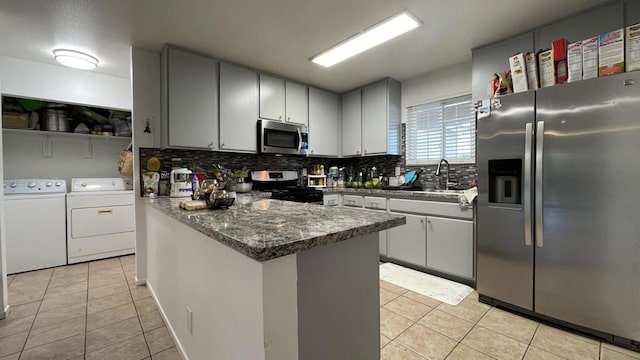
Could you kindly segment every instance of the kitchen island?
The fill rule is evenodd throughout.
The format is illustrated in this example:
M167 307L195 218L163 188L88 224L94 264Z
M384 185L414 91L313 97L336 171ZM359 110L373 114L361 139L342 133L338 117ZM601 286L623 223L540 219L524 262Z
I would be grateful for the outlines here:
M147 284L182 354L189 359L306 359L379 359L378 231L405 224L405 217L377 212L369 212L258 198L254 196L239 196L237 204L226 210L185 211L179 208L179 201L166 198L149 200L146 206L147 260Z

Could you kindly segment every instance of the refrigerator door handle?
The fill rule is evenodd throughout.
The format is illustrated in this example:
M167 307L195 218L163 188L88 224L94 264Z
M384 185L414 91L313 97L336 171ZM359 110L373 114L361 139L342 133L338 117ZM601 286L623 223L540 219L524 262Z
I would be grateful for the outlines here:
M536 166L535 173L536 171L535 180L535 216L536 238L536 245L539 247L543 247L544 243L543 230L543 170L544 138L544 121L537 122L536 139L536 161L535 159Z
M524 174L524 230L524 240L526 246L532 246L532 233L531 200L532 193L531 192L531 182L532 178L531 174L532 166L533 124L528 122L525 126L525 139Z

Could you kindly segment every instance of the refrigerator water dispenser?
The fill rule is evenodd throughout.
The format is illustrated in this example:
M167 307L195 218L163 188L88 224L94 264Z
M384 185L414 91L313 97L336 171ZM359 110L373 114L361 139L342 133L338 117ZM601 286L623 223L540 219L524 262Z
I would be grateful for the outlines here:
M504 159L502 160L489 160L489 202L501 204L522 204L522 159Z

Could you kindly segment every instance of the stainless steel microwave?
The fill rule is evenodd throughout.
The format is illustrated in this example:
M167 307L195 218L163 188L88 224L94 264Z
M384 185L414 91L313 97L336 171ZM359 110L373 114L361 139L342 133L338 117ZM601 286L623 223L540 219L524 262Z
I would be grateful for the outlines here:
M308 128L305 126L261 119L258 119L257 124L258 152L263 153L288 154L308 155Z

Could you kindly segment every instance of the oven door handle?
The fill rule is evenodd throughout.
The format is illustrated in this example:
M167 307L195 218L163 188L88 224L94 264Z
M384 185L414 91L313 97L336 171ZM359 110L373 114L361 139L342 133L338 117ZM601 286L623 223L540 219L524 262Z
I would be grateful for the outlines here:
M298 144L297 151L300 152L302 148L302 134L300 129L298 128L296 128L296 129L298 136Z

